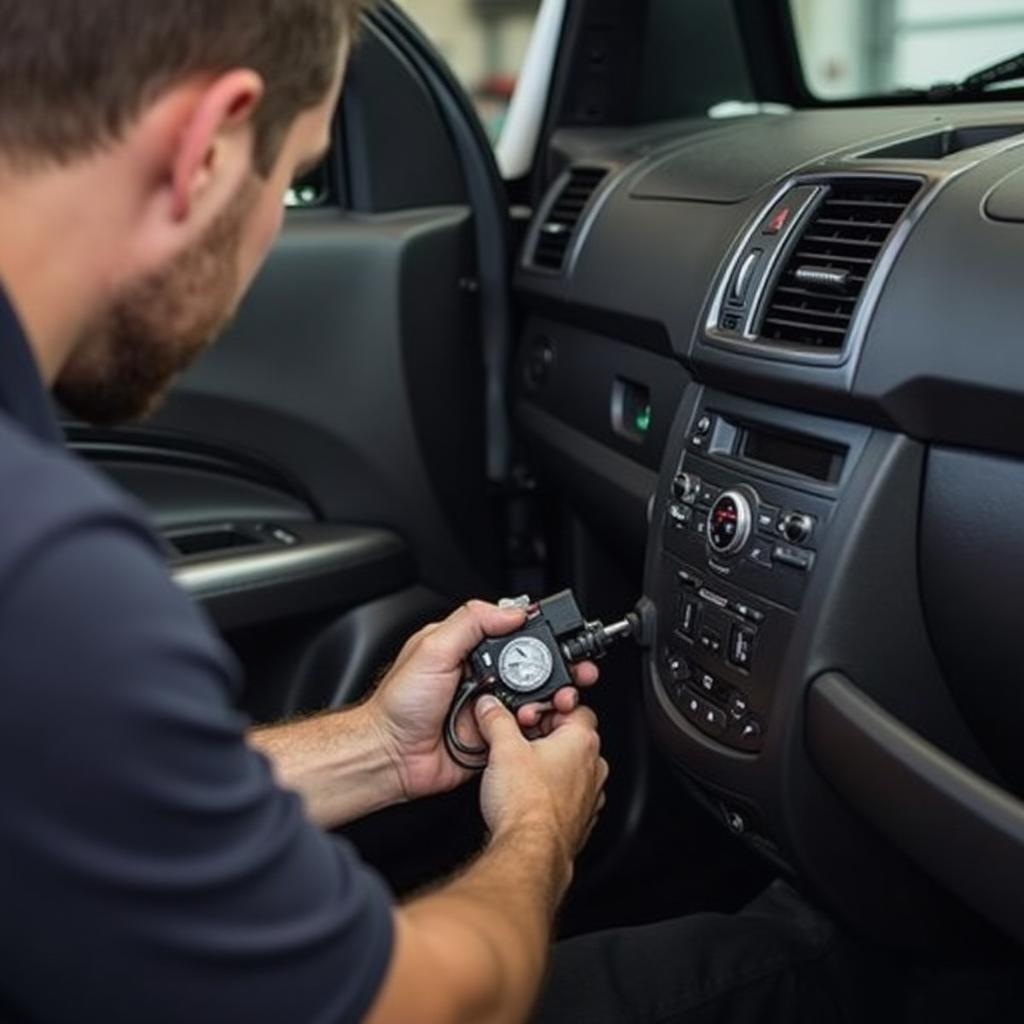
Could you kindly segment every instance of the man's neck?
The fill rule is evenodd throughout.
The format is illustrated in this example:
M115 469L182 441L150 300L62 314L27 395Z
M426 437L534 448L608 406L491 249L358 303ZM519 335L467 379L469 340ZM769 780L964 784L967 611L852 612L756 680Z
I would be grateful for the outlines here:
M33 174L17 175L0 171L0 281L25 330L42 378L51 387L69 358L83 328L98 314L108 276L108 257L104 251L104 236L110 237L117 228L108 222L104 232L104 218L112 212L109 191L116 186L101 179L99 161L76 169L43 169Z

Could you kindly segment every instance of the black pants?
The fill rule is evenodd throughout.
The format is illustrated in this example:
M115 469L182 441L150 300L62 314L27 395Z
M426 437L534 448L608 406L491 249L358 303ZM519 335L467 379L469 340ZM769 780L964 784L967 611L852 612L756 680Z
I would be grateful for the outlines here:
M1005 1022L1024 1019L1024 981L1018 969L928 974L901 964L899 960L859 946L782 882L777 882L738 915L702 914L650 926L598 933L570 940L555 946L547 984L534 1018L535 1024L806 1024L872 1024Z

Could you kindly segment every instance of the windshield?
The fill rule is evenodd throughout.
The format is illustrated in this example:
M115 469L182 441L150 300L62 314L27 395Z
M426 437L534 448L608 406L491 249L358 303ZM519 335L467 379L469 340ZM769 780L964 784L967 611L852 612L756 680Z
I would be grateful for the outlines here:
M805 78L811 93L824 100L849 99L957 81L975 71L1024 50L1024 0L789 0Z

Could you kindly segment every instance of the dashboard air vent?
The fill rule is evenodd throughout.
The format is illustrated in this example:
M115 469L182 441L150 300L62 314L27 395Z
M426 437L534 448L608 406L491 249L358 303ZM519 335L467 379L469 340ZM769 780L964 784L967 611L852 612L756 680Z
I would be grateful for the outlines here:
M533 266L548 270L559 271L563 269L570 245L585 209L596 190L608 173L606 169L593 167L575 167L570 172L570 176L554 201L544 222L540 227L530 261Z
M918 182L898 179L865 179L834 182L803 232L785 266L769 302L760 331L762 341L832 352L842 349L865 284L895 226L922 185Z

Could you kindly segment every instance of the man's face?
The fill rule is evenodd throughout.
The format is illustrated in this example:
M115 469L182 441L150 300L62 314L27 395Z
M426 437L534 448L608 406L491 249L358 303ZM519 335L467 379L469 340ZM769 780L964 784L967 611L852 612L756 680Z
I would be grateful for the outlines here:
M252 171L246 183L197 240L158 271L127 283L101 315L83 331L70 359L56 382L55 395L70 413L89 423L111 425L145 417L157 407L174 381L228 326L284 222L283 195L304 168L317 163L326 149L332 115L340 89L340 70L338 82L320 106L302 113L289 132L274 170L266 179Z

